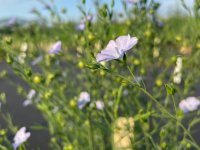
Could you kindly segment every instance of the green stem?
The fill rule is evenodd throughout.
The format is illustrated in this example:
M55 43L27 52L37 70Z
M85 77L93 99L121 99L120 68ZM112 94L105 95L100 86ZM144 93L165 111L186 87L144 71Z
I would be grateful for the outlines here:
M170 113L168 112L166 108L159 103L147 90L140 87L141 86L136 86L141 91L146 95L154 102L156 103L161 112L163 112L163 111L171 118L176 121L179 125L184 131L191 140L191 144L199 150L200 150L200 147L198 146L193 138L189 132L182 124L179 120ZM130 84L135 86L135 85L137 84L135 84L131 81L120 75L118 76L121 77L130 83Z
M114 118L116 119L118 116L118 111L119 105L121 98L123 88L122 84L118 90L117 97L114 107Z

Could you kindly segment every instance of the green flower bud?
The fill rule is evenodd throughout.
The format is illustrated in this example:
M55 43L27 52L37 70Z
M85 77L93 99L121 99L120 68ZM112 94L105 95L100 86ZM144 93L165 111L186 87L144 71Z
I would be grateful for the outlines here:
M166 150L167 146L165 142L164 142L161 144L162 150Z
M42 80L40 76L39 75L35 75L33 78L33 82L36 84L42 83L41 82Z
M73 98L72 100L70 100L69 104L71 108L75 108L77 103L76 102Z
M78 66L80 69L84 68L84 63L81 61L78 62Z
M134 65L140 65L140 60L138 59L136 59L133 61Z
M191 144L189 143L187 143L186 146L187 149L190 149L191 148Z
M160 137L163 138L164 137L166 132L165 131L164 129L161 129L160 133Z
M160 87L164 84L163 83L161 79L157 79L155 82L156 86Z

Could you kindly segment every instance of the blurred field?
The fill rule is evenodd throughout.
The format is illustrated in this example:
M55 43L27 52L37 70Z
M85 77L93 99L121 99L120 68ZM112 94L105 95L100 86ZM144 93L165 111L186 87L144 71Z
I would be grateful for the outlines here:
M158 16L157 11L160 5L154 1L140 0L136 3L129 4L122 1L124 12L113 12L114 0L110 3L95 3L96 14L91 14L86 11L84 0L78 7L83 16L78 23L74 21L62 22L62 18L53 8L45 6L51 16L50 23L37 11L38 21L29 22L24 27L20 22L0 28L0 92L1 112L0 137L0 148L13 149L12 144L14 136L21 126L26 126L31 135L25 144L20 143L19 150L27 149L84 150L111 150L132 149L136 150L151 149L161 150L172 149L182 150L191 149L200 149L200 126L199 111L200 72L199 68L200 64L200 24L198 8L200 2L195 1L192 16L186 6L182 3L188 15L177 13L165 19ZM114 40L122 36L129 36L138 38L138 43L119 58L105 62L97 62L97 56L106 46L110 40ZM179 103L191 96L195 102L188 104L184 103L184 109ZM118 46L112 51L123 52ZM34 95L28 96L31 90L35 91ZM27 98L29 106L23 104ZM125 41L124 46L130 41ZM53 49L53 53L49 52Z

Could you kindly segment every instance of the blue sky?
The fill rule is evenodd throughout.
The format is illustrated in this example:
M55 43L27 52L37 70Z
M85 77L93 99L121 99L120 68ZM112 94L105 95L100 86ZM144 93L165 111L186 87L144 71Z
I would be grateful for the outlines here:
M0 19L5 18L9 18L13 16L14 16L27 19L33 19L35 16L29 12L33 9L31 8L36 8L41 11L44 15L48 13L44 10L44 8L38 0L0 0ZM80 4L81 0L54 0L55 3L59 10L64 7L67 8L67 14L66 19L69 20L74 19L78 19L79 16L80 18L80 13L78 9L77 10L77 5ZM160 9L160 14L164 16L165 16L170 12L173 10L174 10L179 7L180 8L178 4L180 4L180 0L156 0L162 2L162 5ZM93 9L93 0L86 0L87 3L86 8L87 11L92 11ZM115 0L115 2L116 4L114 9L118 11L122 11L122 9L121 0ZM192 5L192 1L194 0L185 0L188 4ZM109 2L112 0L100 0L103 2ZM50 3L51 0L47 0L45 1Z

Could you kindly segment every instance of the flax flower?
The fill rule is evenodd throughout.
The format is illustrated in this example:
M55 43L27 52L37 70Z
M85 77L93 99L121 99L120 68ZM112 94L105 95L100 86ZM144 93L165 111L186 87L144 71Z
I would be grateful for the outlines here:
M61 41L57 41L51 48L48 52L50 53L48 54L58 54L61 50L62 45Z
M16 149L29 138L31 134L29 133L31 132L26 132L26 127L23 127L19 129L16 134L14 138L13 148Z
M191 111L197 110L200 104L200 100L199 100L195 97L187 97L186 99L182 100L179 104L179 108L185 113L187 113Z
M108 61L115 59L119 59L123 58L124 54L134 46L137 44L138 39L135 37L130 37L130 35L126 35L128 36L120 36L114 41L115 40L110 40L108 44L105 49L101 51L101 52L97 54L96 59L97 62Z
M90 96L88 92L81 92L79 97L78 102L77 104L79 109L83 109L85 105L89 102L90 102Z

